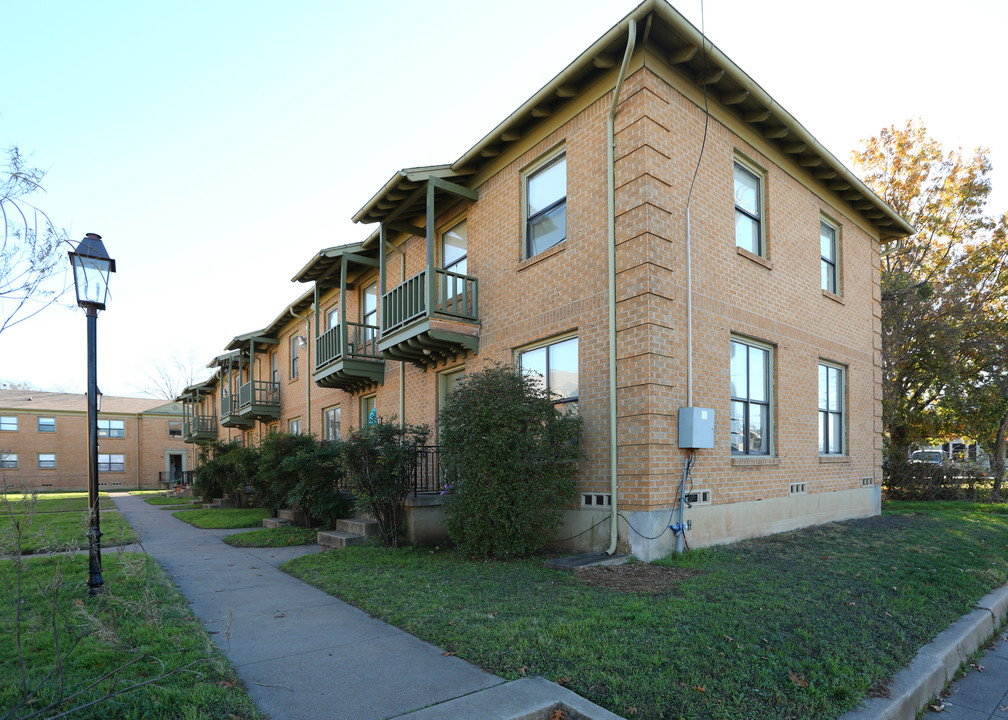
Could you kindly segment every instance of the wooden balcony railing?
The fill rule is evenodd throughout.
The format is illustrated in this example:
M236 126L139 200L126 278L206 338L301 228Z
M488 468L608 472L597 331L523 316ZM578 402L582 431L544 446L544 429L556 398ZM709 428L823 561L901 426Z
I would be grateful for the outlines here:
M316 338L315 371L323 369L331 363L347 359L358 359L382 361L383 359L377 348L378 326L348 321L328 330ZM344 337L346 337L346 347L344 350Z
M429 307L430 290L427 284L429 275L426 269L384 294L382 301L382 317L381 332L385 336L421 319L437 316L466 321L478 321L478 281L474 277L441 269L434 269L434 307Z
M280 391L278 383L267 381L249 381L239 387L237 411L241 412L251 408L262 406L274 406L279 410L280 398Z

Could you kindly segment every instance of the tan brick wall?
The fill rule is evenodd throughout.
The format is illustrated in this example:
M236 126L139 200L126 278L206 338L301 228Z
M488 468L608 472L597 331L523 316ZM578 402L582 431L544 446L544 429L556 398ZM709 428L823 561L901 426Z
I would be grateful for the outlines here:
M0 414L18 416L18 431L0 433L0 451L18 453L18 468L3 471L8 485L43 490L87 490L88 474L88 434L86 413L51 411L30 412L2 410ZM103 489L158 488L158 473L167 471L166 453L174 452L187 456L186 469L191 469L191 449L178 437L169 437L169 422L181 422L183 416L99 412L99 419L123 420L125 438L99 437L99 454L123 454L124 468L122 472L99 471L99 482ZM38 417L55 417L55 432L38 432ZM38 468L39 453L55 453L55 468Z

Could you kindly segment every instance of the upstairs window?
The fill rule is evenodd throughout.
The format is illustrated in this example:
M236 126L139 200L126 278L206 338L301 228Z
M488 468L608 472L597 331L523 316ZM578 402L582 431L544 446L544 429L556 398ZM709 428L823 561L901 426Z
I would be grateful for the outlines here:
M0 431L18 431L18 420L17 416L0 416Z
M763 224L763 177L753 168L744 165L737 159L734 164L735 239L736 246L758 256L765 256Z
M377 283L372 283L362 289L360 309L361 315L361 321L366 327L364 330L364 340L372 353L376 350L374 345L377 339L378 311Z
M821 220L820 229L821 275L821 286L823 290L833 294L838 294L837 251L837 228L825 220Z
M566 155L562 154L527 175L525 188L526 200L526 240L525 257L530 258L559 243L566 239Z
M51 417L38 417L38 432L55 432L55 418Z
M295 333L290 339L290 379L293 380L299 377L299 363L300 337Z
M169 438L177 438L182 436L182 423L179 421L169 421L168 426L168 434Z
M339 327L339 308L337 304L325 311L325 320L324 331L327 331Z
M270 353L270 378L272 383L279 383L278 356L277 352Z
M444 270L463 275L467 274L467 222L463 220L442 233L441 244L442 265Z
M125 438L124 425L124 420L108 420L98 419L97 423L98 431L98 437L121 438Z

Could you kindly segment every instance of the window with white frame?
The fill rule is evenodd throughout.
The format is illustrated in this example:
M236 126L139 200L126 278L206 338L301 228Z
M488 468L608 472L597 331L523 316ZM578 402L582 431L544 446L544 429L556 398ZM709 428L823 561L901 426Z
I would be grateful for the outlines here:
M288 432L291 434L301 434L301 418L295 418L288 421Z
M821 278L821 286L823 290L833 294L838 294L838 258L837 227L825 219L821 219L820 226Z
M278 353L274 351L270 355L270 376L271 382L276 384L279 383L278 357Z
M525 257L530 258L559 243L566 239L566 201L567 191L566 168L566 154L560 154L528 173L525 180L525 215L526 219L525 238Z
M38 432L55 432L55 417L38 417Z
M54 453L38 453L38 469L53 469L56 465L56 457Z
M125 437L124 424L124 420L119 420L97 419L98 437L121 438Z
M463 219L442 233L441 238L441 250L442 266L444 270L465 275L467 271L467 221Z
M339 309L338 305L334 305L325 311L325 321L324 332L335 328L339 326Z
M337 405L323 410L323 414L322 418L323 424L323 440L330 441L335 441L341 439L341 408Z
M521 371L533 373L547 392L557 408L566 412L577 413L579 396L579 367L578 338L574 336L560 339L519 351L518 360Z
M360 306L361 322L366 326L364 329L364 340L370 351L372 352L376 350L377 330L375 329L378 325L378 300L377 283L371 283L361 290Z
M168 436L171 438L177 438L182 436L182 421L168 421Z
M124 454L98 454L98 472L124 472L125 468L124 458Z
M840 455L845 452L844 431L844 401L845 367L821 361L818 366L819 447L819 453L823 455Z
M763 224L763 174L756 168L736 158L734 165L735 238L736 246L759 256L765 256L765 248Z
M5 469L18 469L18 453L0 453L0 468Z
M772 418L771 385L773 356L771 347L754 341L732 338L731 343L730 372L731 394L731 451L733 455L769 455L771 451Z
M18 431L18 420L17 416L0 416L0 431Z
M299 363L300 341L300 336L296 333L290 337L290 359L289 378L293 380L299 377Z

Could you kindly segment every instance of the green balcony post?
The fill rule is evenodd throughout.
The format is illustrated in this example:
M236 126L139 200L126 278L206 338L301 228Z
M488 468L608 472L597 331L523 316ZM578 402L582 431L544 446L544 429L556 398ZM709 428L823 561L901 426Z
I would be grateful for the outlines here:
M426 315L430 317L436 304L436 289L434 278L436 233L435 228L435 190L434 177L430 176L427 182L426 205L427 260L427 271L425 279L426 289Z

